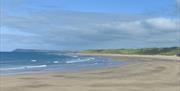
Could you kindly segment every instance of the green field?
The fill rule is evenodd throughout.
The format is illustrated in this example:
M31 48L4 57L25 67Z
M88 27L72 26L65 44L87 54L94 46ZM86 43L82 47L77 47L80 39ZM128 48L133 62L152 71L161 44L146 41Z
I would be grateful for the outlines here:
M180 53L180 47L169 47L167 48L148 48L134 49L93 49L81 51L81 53L96 53L111 54L131 54L146 55L175 55Z

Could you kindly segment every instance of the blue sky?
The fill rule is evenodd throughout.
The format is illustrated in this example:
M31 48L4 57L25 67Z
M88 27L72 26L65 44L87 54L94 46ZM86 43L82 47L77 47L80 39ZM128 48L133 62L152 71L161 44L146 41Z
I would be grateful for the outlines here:
M0 33L1 37L0 40L1 44L0 49L2 51L7 51L12 50L18 48L39 49L62 50L78 50L102 48L132 48L153 47L157 47L178 46L180 41L179 34L179 22L178 14L179 4L179 0L1 0L1 29Z
M6 9L10 12L13 12L11 11L15 10L15 12L20 13L19 9L20 10L25 10L29 9L34 10L38 9L38 10L42 9L55 10L70 10L74 11L91 12L96 12L121 13L140 13L144 12L148 10L153 11L157 11L160 9L166 9L176 4L176 1L174 0L2 0L3 7L2 8Z

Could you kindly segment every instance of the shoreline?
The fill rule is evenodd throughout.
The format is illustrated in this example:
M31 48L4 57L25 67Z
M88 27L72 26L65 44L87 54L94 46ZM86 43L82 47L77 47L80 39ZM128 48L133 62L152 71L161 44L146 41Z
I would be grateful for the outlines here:
M121 91L119 90L126 91L179 91L180 89L180 63L179 58L166 57L158 56L153 57L149 56L143 56L121 55L97 54L81 54L83 55L110 57L114 59L122 59L122 61L128 61L133 62L131 63L126 65L100 69L86 71L70 73L54 73L40 74L22 75L18 76L2 77L0 78L1 80L0 87L2 91L52 91L56 90L67 91ZM169 59L164 59L167 58Z
M90 56L97 56L110 57L116 57L114 58L118 57L122 57L123 59L123 57L132 58L152 58L159 59L172 60L180 60L180 57L176 56L172 56L160 55L133 55L119 54L104 54L92 53L86 54L88 53L77 53L76 55Z

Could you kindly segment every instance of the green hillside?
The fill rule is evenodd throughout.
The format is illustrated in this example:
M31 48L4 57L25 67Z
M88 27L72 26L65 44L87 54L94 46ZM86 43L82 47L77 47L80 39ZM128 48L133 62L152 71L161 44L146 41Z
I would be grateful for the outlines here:
M82 53L98 53L113 54L131 54L146 55L175 55L180 53L180 47L169 47L167 48L148 48L134 49L105 49L91 50L86 50L80 52Z

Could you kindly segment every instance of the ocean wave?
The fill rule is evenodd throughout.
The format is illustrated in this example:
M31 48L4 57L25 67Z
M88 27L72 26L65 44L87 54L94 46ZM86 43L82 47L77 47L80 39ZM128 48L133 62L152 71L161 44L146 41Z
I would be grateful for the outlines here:
M39 68L43 68L48 66L46 65L37 65L35 66L24 66L11 68L0 68L0 71L4 71L13 70L19 70L26 69Z
M31 60L32 62L36 62L38 60Z
M88 58L86 59L80 59L76 60L66 61L67 64L74 63L84 62L94 60L96 58Z
M78 58L76 57L79 57L75 55L71 57Z
M60 62L58 61L53 61L53 63L57 64L58 63Z

